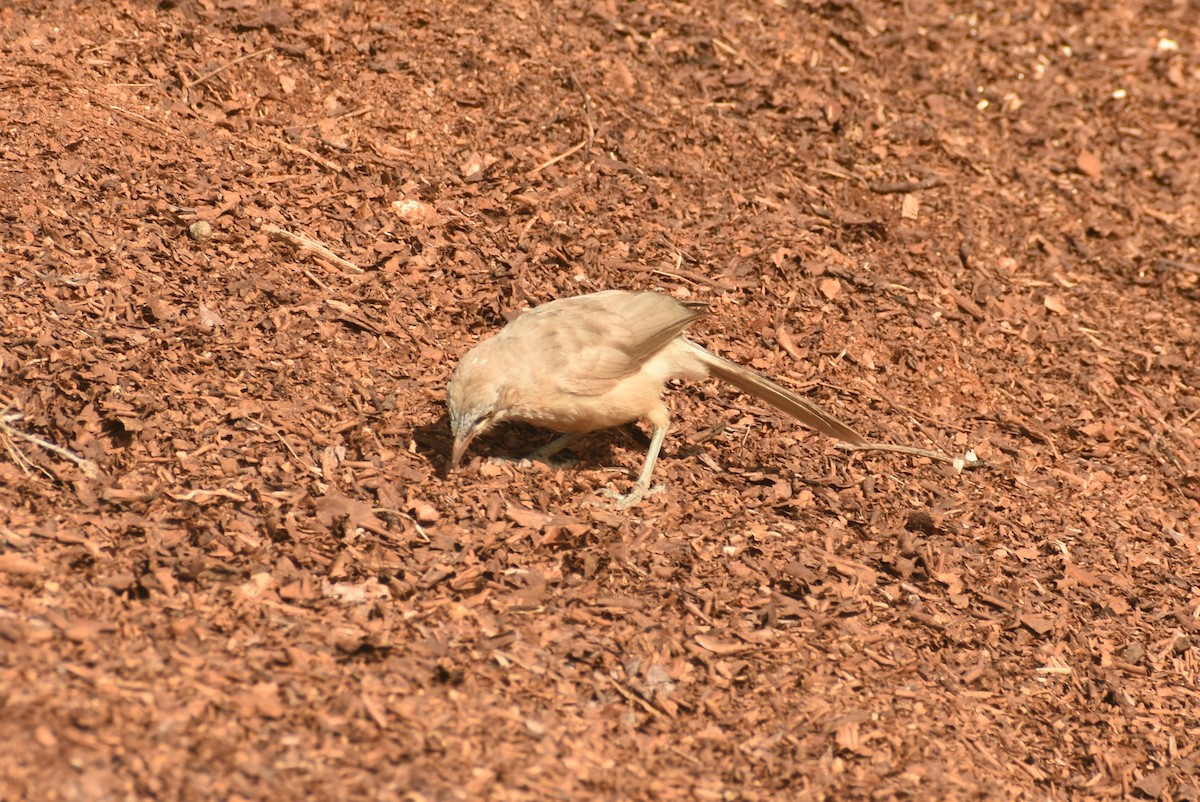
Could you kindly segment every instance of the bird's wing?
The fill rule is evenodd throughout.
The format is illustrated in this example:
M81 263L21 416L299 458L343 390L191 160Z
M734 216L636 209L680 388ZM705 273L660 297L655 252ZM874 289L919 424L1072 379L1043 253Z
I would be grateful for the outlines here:
M538 354L543 355L540 372L563 392L579 395L599 395L609 391L616 383L639 370L644 362L669 343L702 314L665 295L653 292L608 291L566 299L536 308L512 323L513 334L540 344Z

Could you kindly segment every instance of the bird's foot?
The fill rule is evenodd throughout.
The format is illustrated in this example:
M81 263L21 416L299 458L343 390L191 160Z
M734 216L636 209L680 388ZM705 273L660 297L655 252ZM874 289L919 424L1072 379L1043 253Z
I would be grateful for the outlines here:
M493 457L486 457L485 463L493 465L512 465L518 468L526 469L532 467L533 463L532 459L528 457L511 458L507 457Z
M639 504L645 497L659 493L666 488L662 485L647 486L636 484L628 494L620 494L610 489L605 489L604 495L616 500L615 509L624 510Z
M532 468L535 463L539 462L553 469L570 467L578 463L577 459L570 457L547 457L536 452L526 457L487 457L486 463L494 465L510 465L521 470Z

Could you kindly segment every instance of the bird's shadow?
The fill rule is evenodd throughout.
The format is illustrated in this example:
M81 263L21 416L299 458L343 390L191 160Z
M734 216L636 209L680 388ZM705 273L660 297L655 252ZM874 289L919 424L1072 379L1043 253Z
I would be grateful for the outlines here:
M502 424L474 440L464 460L464 465L474 455L515 461L532 457L538 449L553 441L558 435L554 432L527 424L513 422ZM613 462L614 448L622 438L634 441L642 452L649 447L650 438L634 424L630 423L621 426L589 433L553 456L549 461L552 465L577 461L583 464L605 465ZM413 427L413 440L416 444L416 452L435 466L437 475L444 479L449 475L449 460L453 443L448 413L443 412L438 419ZM684 454L688 447L681 442L675 451Z

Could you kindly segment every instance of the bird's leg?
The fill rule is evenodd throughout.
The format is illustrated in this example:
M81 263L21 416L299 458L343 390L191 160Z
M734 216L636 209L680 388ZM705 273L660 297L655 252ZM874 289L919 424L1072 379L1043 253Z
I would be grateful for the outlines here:
M560 436L544 446L538 449L532 454L532 458L538 460L548 463L551 457L583 436L583 433L577 432L572 432Z
M651 441L642 470L633 488L628 494L616 496L617 500L616 509L625 509L638 504L650 490L650 484L653 470L669 427L668 422L655 423Z

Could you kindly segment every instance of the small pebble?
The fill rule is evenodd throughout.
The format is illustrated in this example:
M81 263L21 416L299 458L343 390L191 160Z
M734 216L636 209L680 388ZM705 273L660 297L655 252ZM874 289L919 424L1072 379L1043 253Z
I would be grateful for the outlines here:
M420 502L414 506L413 512L418 521L422 523L434 523L439 519L440 515L436 508L425 502Z
M197 221L190 225L188 231L189 236L195 241L200 243L204 243L210 240L213 235L212 225L206 221Z

